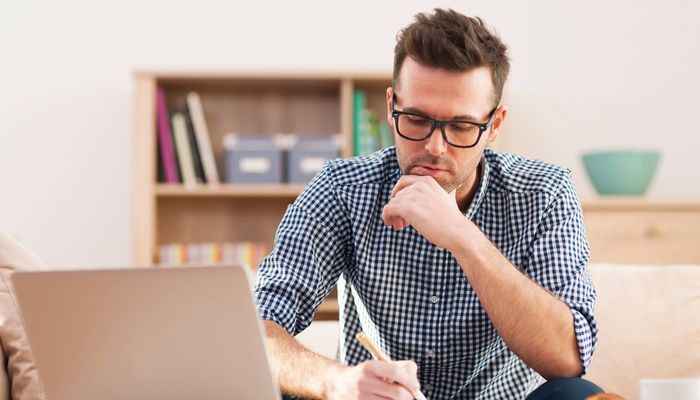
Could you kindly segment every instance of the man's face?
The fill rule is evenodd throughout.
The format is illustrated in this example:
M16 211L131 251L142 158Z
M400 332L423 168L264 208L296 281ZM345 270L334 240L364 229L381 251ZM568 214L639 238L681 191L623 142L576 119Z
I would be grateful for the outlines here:
M420 114L441 120L461 119L479 123L486 123L494 106L493 101L494 90L489 67L481 67L465 72L455 72L424 66L407 57L401 69L398 88L387 88L388 121L394 128L394 136L399 165L403 173L409 175L431 175L448 193L457 189L458 201L475 186L476 178L475 172L487 143L494 141L498 134L505 112L505 108L499 108L494 115L494 126L483 133L476 146L469 148L459 148L449 145L443 138L440 129L436 128L431 136L424 141L417 142L408 140L398 135L391 114L393 93L397 99L395 106L396 110Z

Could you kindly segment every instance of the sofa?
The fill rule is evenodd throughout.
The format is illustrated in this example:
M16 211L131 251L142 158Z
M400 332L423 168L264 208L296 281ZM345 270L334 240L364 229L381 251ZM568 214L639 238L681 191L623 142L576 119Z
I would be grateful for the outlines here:
M599 327L599 338L596 351L587 372L586 378L595 382L608 391L622 395L629 400L639 399L639 378L700 378L700 265L667 265L663 266L596 264L589 267L598 295L595 311Z
M638 380L644 378L700 377L700 265L669 265L665 266L594 264L589 268L598 293L595 311L599 326L599 338L596 352L585 376L610 392L620 394L628 400L639 399ZM9 278L13 270L36 270L45 268L44 264L25 247L7 235L0 232L0 344L2 348L0 370L0 400L46 399L40 382L22 325ZM338 321L316 321L297 337L305 346L333 358L338 346Z
M592 264L590 270L598 295L595 310L599 331L596 351L585 377L601 386L608 392L618 394L628 400L639 400L638 380L644 378L700 378L700 265L667 265L663 266L604 264ZM315 321L309 328L296 337L305 346L329 357L334 357L337 347L338 321Z

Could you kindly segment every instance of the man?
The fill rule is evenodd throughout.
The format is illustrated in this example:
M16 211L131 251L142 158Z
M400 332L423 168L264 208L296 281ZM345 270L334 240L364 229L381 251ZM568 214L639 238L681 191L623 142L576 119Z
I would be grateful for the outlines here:
M394 130L395 146L369 156L330 162L289 208L277 232L275 249L262 263L255 290L274 372L284 393L307 398L350 399L408 399L418 387L429 399L522 399L543 381L550 380L528 398L555 393L560 400L570 393L577 399L601 390L582 379L556 379L582 376L592 354L597 331L592 313L595 294L587 269L589 253L579 203L567 170L552 165L486 149L499 136L508 111L500 101L509 66L505 45L478 20L450 10L437 10L431 15L420 14L399 36L395 51L393 86L387 89L387 118ZM338 281L341 306L340 361L330 360L305 349L293 337L309 325L316 309ZM396 362L374 361L354 338L361 329Z

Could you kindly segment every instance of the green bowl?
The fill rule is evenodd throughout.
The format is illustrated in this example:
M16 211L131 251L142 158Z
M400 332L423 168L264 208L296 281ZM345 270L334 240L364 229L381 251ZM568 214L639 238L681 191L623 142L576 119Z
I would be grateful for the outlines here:
M644 195L655 173L660 157L660 153L656 151L609 151L584 154L582 159L589 178L600 195Z

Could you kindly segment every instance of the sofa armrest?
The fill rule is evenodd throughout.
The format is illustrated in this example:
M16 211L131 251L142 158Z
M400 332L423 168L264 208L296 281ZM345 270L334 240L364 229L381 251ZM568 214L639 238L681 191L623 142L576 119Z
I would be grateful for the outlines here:
M0 349L0 366L0 400L10 400L10 384L7 372L6 365L7 360L5 356L4 350Z
M0 231L0 341L2 345L3 375L0 379L0 396L5 392L9 392L12 400L41 399L46 399L35 365L34 359L29 346L10 280L11 273L16 270L34 270L45 269L43 262L24 246ZM7 390L2 389L3 385Z

